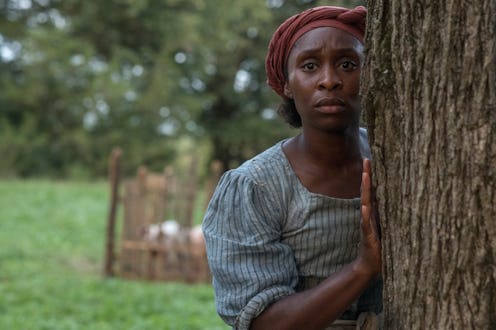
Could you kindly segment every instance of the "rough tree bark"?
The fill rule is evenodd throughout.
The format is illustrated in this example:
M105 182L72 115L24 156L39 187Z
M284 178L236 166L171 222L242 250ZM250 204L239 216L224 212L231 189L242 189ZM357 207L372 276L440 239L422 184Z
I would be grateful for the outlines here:
M367 58L363 76L362 95L372 147L374 179L382 228L385 319L385 329L496 329L496 0L448 1L414 0L369 0L367 6L369 11L366 40Z

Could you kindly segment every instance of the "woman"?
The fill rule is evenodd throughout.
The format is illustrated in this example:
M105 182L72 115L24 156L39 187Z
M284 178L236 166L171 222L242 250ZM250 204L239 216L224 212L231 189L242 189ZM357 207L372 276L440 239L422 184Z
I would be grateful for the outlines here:
M208 207L203 224L209 262L212 273L218 312L225 322L237 329L354 329L377 328L375 314L382 312L381 251L371 200L369 150L365 131L359 127L360 110L359 83L360 71L363 64L363 41L366 12L364 6L351 10L338 7L323 6L305 11L286 20L275 32L270 43L266 63L268 83L284 100L279 111L290 125L301 128L300 134L280 142L237 168L224 174Z

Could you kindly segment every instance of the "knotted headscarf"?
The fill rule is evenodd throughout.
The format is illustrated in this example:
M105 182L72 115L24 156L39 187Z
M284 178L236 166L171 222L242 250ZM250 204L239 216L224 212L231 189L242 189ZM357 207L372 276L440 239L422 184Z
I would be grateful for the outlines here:
M284 98L284 85L286 81L285 74L287 61L290 52L296 41L305 33L313 29L320 27L332 27L340 29L349 33L363 43L366 21L366 17L367 11L365 7L359 6L353 9L331 6L322 6L309 9L293 16L289 18L279 26L273 35L269 45L268 53L266 59L266 66L267 82L269 86L273 88L276 93Z

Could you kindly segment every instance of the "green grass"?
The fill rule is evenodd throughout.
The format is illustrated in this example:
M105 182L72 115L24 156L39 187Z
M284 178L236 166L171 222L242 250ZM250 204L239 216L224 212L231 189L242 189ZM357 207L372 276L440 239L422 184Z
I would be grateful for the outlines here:
M208 285L189 285L177 283L128 281L117 278L105 279L102 275L104 237L108 207L108 186L104 183L90 183L35 181L0 181L0 329L140 329L222 329L228 329L216 314L212 287Z

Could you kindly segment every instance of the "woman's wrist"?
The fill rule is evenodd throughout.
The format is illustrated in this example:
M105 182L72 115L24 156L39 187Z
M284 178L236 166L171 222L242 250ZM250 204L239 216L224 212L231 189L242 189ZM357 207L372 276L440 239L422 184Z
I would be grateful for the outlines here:
M351 268L354 273L355 273L357 277L362 278L368 282L369 281L379 274L379 272L375 271L363 258L359 257L357 257L351 264Z

